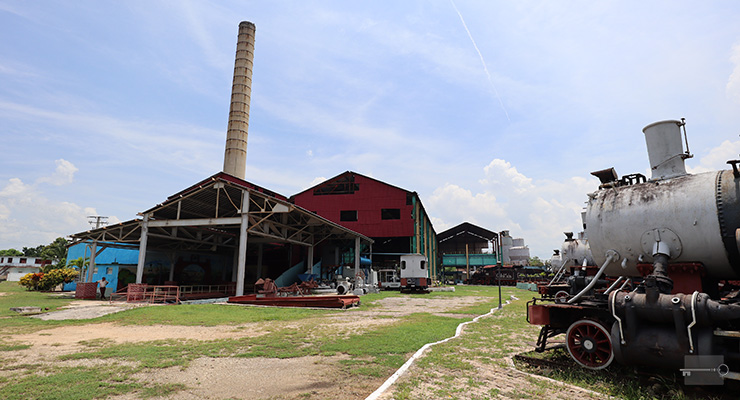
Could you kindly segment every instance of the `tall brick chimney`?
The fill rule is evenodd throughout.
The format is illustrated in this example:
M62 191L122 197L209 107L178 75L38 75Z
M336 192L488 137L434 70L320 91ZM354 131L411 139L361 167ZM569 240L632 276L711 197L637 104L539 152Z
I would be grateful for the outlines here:
M239 30L236 53L233 79L231 100L223 169L224 172L241 179L245 179L249 112L250 106L252 76L255 38L255 25L249 21L244 21L239 24Z

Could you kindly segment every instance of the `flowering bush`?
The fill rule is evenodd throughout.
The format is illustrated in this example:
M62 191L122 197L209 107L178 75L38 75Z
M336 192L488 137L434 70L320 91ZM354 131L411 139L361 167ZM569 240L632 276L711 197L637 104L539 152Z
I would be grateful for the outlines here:
M26 287L29 290L39 290L40 281L44 278L44 273L29 273L20 278L19 285Z
M62 268L58 269L53 269L46 273L30 273L22 277L19 282L20 285L25 287L29 290L34 290L47 291L52 289L62 283L68 283L73 281L79 274L77 270L70 268Z

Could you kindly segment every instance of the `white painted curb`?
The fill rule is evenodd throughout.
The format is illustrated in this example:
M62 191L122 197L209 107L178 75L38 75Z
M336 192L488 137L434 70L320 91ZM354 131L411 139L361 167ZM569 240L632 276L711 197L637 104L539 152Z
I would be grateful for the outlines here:
M475 317L473 320L459 324L457 328L454 336L432 343L428 343L423 346L405 363L390 377L374 392L368 396L365 400L377 400L400 376L404 374L417 358L421 356L425 350L432 346L449 341L450 340L458 337L462 332L463 327L468 324L477 322L481 318L491 315L500 308L492 308L488 313ZM503 306L510 304L511 302L507 300ZM518 298L511 296L514 300L518 300Z

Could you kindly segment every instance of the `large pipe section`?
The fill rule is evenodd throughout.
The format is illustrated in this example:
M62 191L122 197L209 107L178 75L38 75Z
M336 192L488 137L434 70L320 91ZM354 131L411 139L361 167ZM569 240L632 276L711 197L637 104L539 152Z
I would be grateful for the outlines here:
M249 21L244 21L239 24L239 30L236 53L232 89L223 171L228 174L245 180L246 168L246 158L250 102L255 38L255 25Z
M683 121L670 120L650 124L643 129L647 147L649 160L651 167L653 180L660 179L665 179L677 176L686 175L684 159L690 157L683 149L683 142L681 136L681 127L685 125Z

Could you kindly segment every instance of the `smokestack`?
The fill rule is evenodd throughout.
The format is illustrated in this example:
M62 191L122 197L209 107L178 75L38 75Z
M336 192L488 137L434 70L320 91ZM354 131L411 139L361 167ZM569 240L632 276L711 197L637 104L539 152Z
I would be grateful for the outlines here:
M690 157L688 154L684 153L681 131L682 122L675 120L668 120L654 123L647 126L643 129L646 141L648 154L651 167L653 180L672 178L677 176L686 175L684 159Z
M245 180L249 112L250 104L255 35L255 25L249 21L244 21L239 24L239 30L235 61L230 109L224 160L223 172Z

